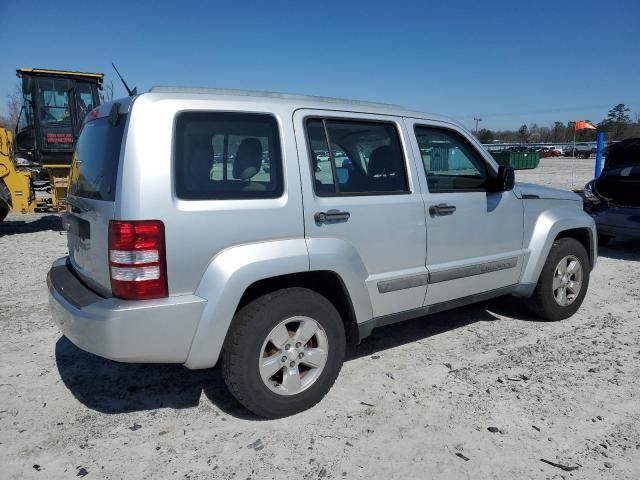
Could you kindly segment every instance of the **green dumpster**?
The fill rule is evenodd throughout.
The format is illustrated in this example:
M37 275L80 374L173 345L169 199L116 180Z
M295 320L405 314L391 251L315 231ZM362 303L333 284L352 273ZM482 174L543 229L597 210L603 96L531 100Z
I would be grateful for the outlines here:
M499 165L510 166L515 170L530 169L534 169L539 165L540 157L540 152L522 152L500 151L498 152L490 152Z

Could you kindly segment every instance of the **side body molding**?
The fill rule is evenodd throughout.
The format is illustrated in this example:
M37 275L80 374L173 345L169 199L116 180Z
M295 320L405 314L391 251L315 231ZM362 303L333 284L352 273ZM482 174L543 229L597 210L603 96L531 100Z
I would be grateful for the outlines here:
M583 211L576 208L575 204L557 206L545 205L543 200L528 201L525 210L525 240L528 244L529 257L526 261L520 284L536 284L556 236L563 231L574 229L588 229L590 233L590 249L589 253L592 269L595 265L597 254L597 237L595 223L593 219ZM541 211L537 211L539 207Z
M198 297L208 300L195 333L185 365L189 369L209 368L216 364L230 324L243 293L252 284L259 280L275 276L309 271L309 258L304 238L295 238L241 245L229 248L222 251L212 259L195 293Z

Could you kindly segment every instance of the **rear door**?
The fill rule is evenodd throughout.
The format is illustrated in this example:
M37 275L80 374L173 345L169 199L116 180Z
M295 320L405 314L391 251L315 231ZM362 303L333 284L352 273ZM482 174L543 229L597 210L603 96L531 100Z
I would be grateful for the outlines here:
M524 257L523 242L523 205L513 192L492 192L487 186L489 179L494 176L496 167L466 131L450 123L407 119L407 127L412 133L412 140L420 161L419 172L425 186L424 196L427 216L427 237L426 264L429 271L429 282L425 302L427 306L503 288L518 283Z
M100 116L87 122L84 126L76 146L71 168L69 194L67 198L67 211L63 217L63 225L67 231L69 255L72 265L81 278L91 287L100 293L107 295L111 293L108 257L108 222L113 219L116 193L116 185L127 115L121 114L117 116ZM108 113L110 106L103 106Z
M378 317L422 306L426 288L425 254L426 250L424 205L416 179L416 169L407 141L407 133L401 118L377 115L317 110L297 110L293 116L302 179L305 231L312 270L326 268L322 260L324 254L321 245L331 245L342 252L349 252L343 261L364 264L364 278L373 309L373 316Z

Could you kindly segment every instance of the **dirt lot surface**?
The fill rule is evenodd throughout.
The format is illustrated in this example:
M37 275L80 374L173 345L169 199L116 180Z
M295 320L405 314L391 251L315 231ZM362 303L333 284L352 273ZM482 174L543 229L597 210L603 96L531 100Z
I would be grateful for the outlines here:
M0 227L0 477L37 479L106 478L200 479L339 478L636 479L640 478L640 253L637 245L616 242L602 250L584 305L572 319L557 323L543 323L530 316L515 299L502 299L380 329L358 348L352 348L336 385L317 407L291 418L261 422L239 406L227 392L218 369L191 372L179 366L117 364L83 352L60 335L48 312L45 276L52 260L67 253L59 219L53 215L10 216ZM539 169L517 173L517 179L568 188L572 185L566 159L544 159ZM582 186L591 176L593 159L575 161L574 186Z

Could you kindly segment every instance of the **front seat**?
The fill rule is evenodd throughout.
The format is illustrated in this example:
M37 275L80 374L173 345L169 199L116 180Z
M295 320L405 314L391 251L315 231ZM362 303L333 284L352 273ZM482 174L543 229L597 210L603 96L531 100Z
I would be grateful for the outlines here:
M236 152L234 160L232 173L234 178L243 181L242 191L265 191L266 187L263 183L253 182L249 181L260 171L262 164L262 143L256 138L245 138L240 144Z
M401 166L401 157L391 146L383 145L372 151L369 157L368 168L369 177L372 176L378 191L389 191L404 190L404 178Z

